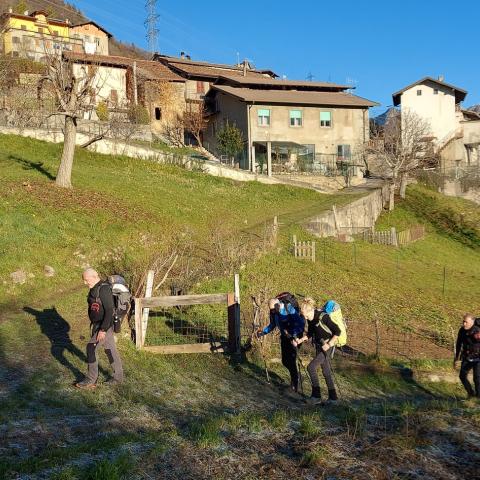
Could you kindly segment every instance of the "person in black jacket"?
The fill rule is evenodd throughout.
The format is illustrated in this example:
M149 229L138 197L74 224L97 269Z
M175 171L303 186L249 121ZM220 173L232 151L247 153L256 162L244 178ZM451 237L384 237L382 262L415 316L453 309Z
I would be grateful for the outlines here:
M456 350L454 363L456 368L461 360L460 372L459 377L469 397L475 397L480 398L480 326L476 324L474 317L470 314L465 314L463 318L463 324L458 333L456 344ZM468 372L473 369L474 390L468 378Z
M298 345L309 339L312 339L316 349L316 356L310 363L307 368L312 384L312 399L318 404L321 400L320 385L317 370L320 366L328 388L328 400L333 401L338 399L330 365L331 353L337 339L341 332L337 324L332 321L330 317L326 312L315 309L315 304L313 299L305 299L300 308L301 314L308 322L308 328L307 335L297 341Z
M104 348L114 372L113 377L108 383L115 384L123 382L123 368L121 360L116 347L113 329L113 322L114 308L113 297L111 287L108 282L103 282L97 272L90 268L84 271L83 276L84 283L90 288L87 299L88 305L88 314L91 325L91 338L87 345L87 354L88 370L85 379L75 385L76 387L84 389L90 389L95 388L98 376L98 360L96 356L97 347L101 345Z

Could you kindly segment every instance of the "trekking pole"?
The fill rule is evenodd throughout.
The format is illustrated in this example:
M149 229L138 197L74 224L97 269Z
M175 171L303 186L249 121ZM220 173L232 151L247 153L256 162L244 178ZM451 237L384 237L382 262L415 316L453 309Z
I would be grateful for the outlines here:
M260 307L255 297L251 296L254 309L254 313L253 326L254 331L252 337L255 336L260 346L260 351L262 359L263 360L267 383L270 384L270 378L266 358L264 351L263 340L259 339L256 333L258 326L259 326L257 321L260 311Z

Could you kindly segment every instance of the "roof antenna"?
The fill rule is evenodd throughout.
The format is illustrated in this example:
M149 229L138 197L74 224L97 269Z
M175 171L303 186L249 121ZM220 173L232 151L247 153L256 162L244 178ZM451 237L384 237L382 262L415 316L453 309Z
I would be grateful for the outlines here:
M315 77L312 73L311 70L307 76L306 75L306 80L312 82Z
M240 65L240 53L238 52L236 52L237 58L237 67L241 66Z

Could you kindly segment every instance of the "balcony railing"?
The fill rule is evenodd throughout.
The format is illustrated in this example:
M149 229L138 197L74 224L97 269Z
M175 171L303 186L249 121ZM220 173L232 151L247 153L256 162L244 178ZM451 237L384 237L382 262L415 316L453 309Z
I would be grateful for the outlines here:
M37 32L31 32L21 29L11 28L7 31L11 33L11 50L20 54L25 53L25 55L34 54L39 55L52 52L72 51L78 53L83 53L83 41L80 39L70 38Z

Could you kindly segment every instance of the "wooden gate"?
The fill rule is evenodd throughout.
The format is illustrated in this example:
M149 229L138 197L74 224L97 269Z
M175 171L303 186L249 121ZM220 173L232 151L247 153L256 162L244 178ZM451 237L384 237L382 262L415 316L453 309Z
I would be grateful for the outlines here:
M143 298L135 298L135 341L137 349L141 349L152 353L167 354L188 353L229 352L237 355L240 351L240 309L239 276L235 274L235 281L234 292L211 294L147 297ZM179 307L194 306L197 305L224 305L226 314L226 324L221 334L209 332L207 326L202 326L202 333L197 335L198 326L193 327L194 333L185 337L188 340L194 339L196 343L168 343L168 336L164 336L165 344L159 345L145 345L149 320L148 310L161 308L168 309ZM173 340L173 327L176 321L172 321L171 326Z

